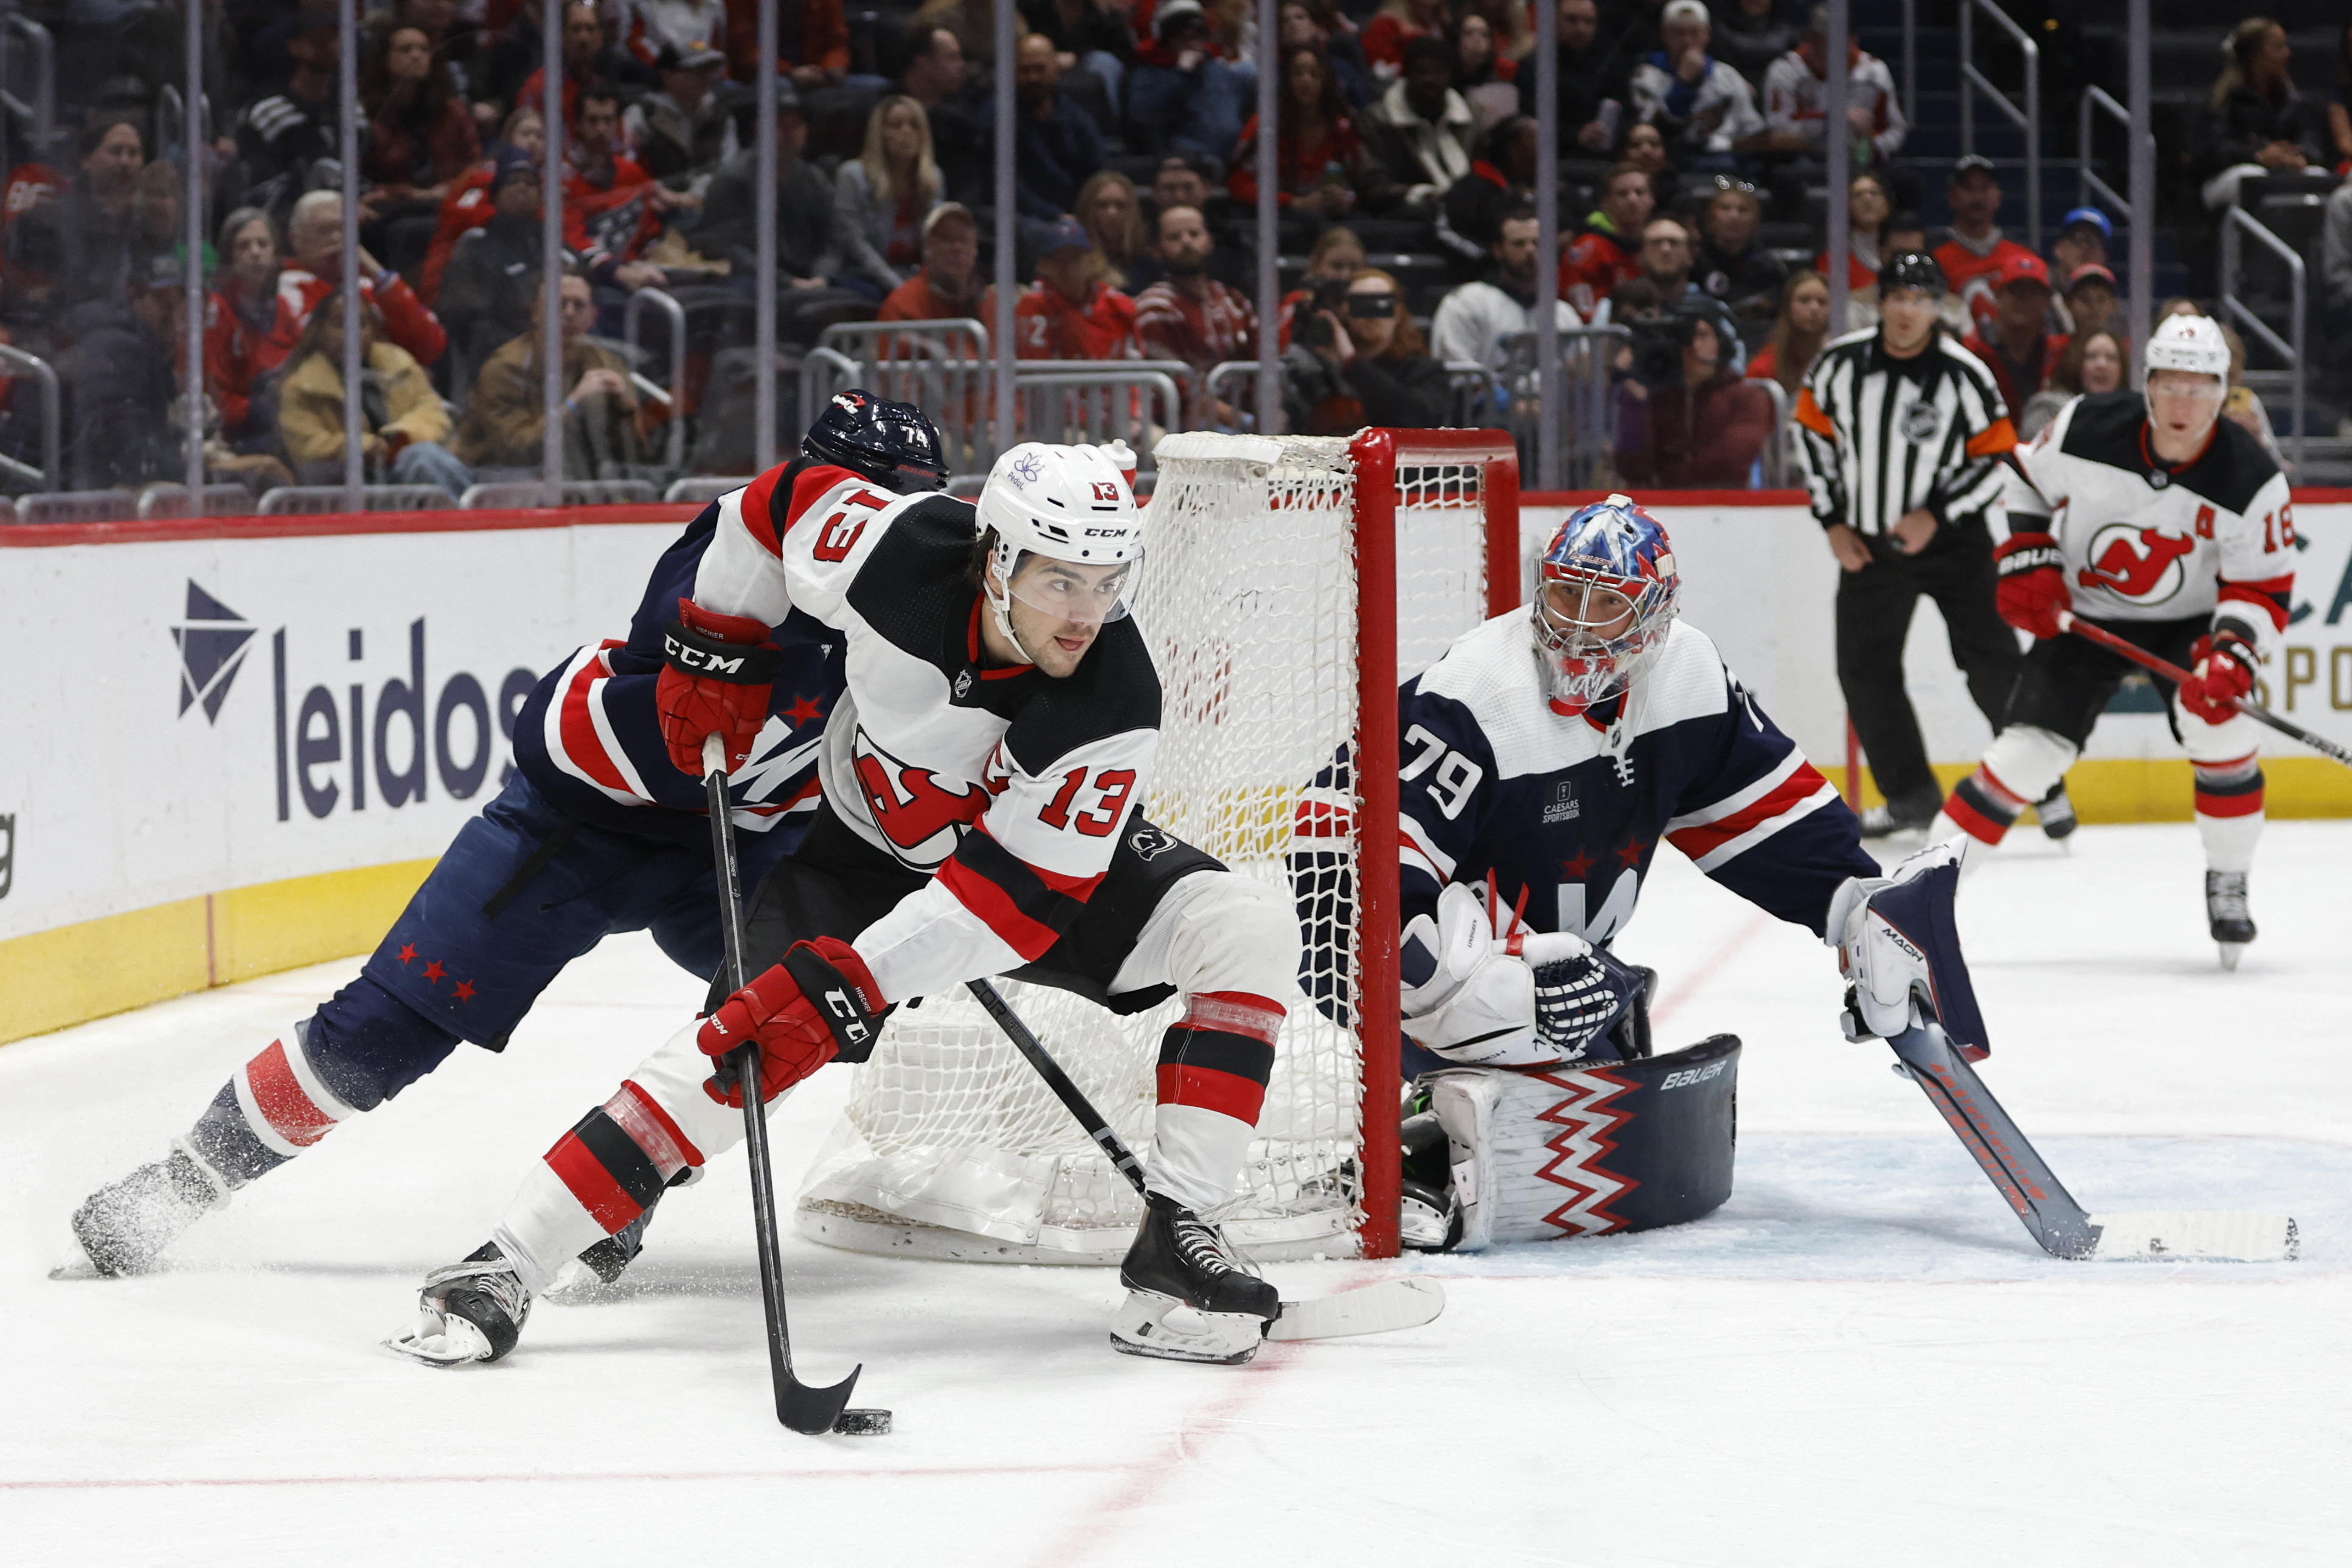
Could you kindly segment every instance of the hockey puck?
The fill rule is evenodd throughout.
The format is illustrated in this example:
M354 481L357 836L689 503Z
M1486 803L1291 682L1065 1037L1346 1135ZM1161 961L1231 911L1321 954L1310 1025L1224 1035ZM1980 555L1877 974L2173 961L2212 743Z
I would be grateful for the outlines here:
M844 1410L832 1429L837 1435L866 1436L888 1435L892 1429L892 1411L881 1408L854 1408Z

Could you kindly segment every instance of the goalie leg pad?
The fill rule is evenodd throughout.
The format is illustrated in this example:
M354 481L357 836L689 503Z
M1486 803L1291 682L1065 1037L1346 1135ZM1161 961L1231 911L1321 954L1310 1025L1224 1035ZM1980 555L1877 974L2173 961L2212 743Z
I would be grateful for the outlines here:
M1732 1186L1738 1038L1727 1034L1672 1054L1602 1066L1565 1066L1550 1069L1449 1068L1424 1078L1433 1111L1446 1131L1463 1228L1458 1251L1505 1244L1637 1231L1698 1219L1727 1200Z

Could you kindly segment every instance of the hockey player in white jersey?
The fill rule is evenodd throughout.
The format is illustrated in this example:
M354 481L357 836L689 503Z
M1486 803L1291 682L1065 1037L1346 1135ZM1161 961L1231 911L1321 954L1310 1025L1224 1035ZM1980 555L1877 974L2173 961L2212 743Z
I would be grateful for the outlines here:
M2061 616L2075 615L2192 672L2177 691L2158 676L2171 727L2194 765L2194 812L2206 851L2209 930L2228 969L2257 932L2248 908L2247 879L2264 815L2257 727L2233 707L2287 622L2295 542L2287 481L2256 439L2218 414L2228 385L2230 349L2211 319L2168 317L2147 344L2146 392L2085 395L2068 405L2018 458L2006 487L2006 530L1996 521L2001 615L2038 639L2023 664L2004 725L1974 773L1949 795L1931 837L1962 834L1984 848L1998 845L2026 803L2038 799L2077 757L2118 686L2137 666L2086 639L2064 634Z
M820 772L824 805L804 842L760 884L747 921L747 957L765 973L679 1031L535 1163L485 1247L427 1278L416 1328L394 1347L435 1364L498 1360L514 1346L532 1300L581 1249L626 1226L662 1194L742 1137L741 1086L713 1060L756 1036L766 1101L834 1059L864 1060L892 1007L1002 973L1079 992L1118 1012L1140 1011L1181 992L1189 1005L1162 1037L1146 1216L1121 1271L1130 1293L1111 1328L1115 1349L1179 1360L1240 1362L1253 1354L1280 1300L1227 1251L1213 1213L1234 1195L1297 973L1299 932L1277 889L1233 873L1142 817L1159 735L1160 689L1147 645L1126 608L1128 582L1142 559L1143 525L1126 477L1099 448L1025 443L1000 457L978 501L880 494L856 475L803 459L729 497L693 585L694 625L767 626L796 609L845 636L847 689L825 728ZM698 742L688 692L670 737L683 764ZM1199 1330L1162 1321L1180 1304L1199 1313Z

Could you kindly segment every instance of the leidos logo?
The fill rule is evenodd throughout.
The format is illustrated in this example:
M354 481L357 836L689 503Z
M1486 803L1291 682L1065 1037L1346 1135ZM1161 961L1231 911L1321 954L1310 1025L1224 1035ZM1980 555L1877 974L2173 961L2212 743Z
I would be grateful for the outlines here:
M173 637L181 652L180 714L201 701L209 722L216 722L220 708L240 667L255 630L240 615L212 597L191 580L187 583L185 623L173 627Z

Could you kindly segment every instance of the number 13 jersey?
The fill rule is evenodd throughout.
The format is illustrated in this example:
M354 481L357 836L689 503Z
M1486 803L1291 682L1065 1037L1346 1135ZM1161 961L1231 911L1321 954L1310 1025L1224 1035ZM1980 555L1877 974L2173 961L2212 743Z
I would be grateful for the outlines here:
M1108 871L1120 826L1143 801L1159 738L1160 688L1148 648L1132 616L1107 623L1071 676L1056 679L1028 665L992 668L983 662L980 619L988 611L969 574L979 527L972 504L941 495L893 496L845 469L802 460L773 470L721 502L718 531L695 580L695 601L708 610L777 623L795 608L843 634L847 689L828 720L818 772L825 801L855 833L908 868L935 875L855 942L889 1000L927 994L1035 960L1070 929Z

